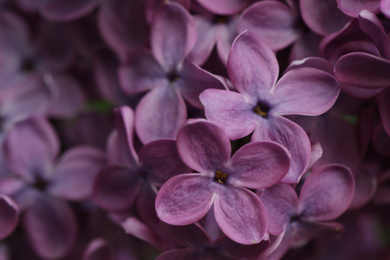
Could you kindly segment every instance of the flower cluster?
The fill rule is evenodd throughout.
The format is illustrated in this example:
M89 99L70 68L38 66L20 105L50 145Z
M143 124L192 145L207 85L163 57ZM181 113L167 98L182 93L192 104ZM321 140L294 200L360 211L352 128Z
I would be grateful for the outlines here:
M0 260L153 260L185 260L370 259L389 259L390 250L390 0L366 0L68 0L0 0Z

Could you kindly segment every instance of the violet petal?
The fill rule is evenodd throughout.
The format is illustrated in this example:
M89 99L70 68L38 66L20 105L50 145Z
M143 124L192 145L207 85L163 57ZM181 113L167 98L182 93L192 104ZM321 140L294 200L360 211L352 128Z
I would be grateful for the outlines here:
M25 120L15 123L8 133L5 140L5 153L9 166L15 173L27 180L32 180L35 175L39 175L42 177L47 171L47 169L56 157L59 151L59 142L54 130L49 123L44 118L32 117Z
M227 67L230 80L231 80L238 92L255 97L265 97L274 85L278 77L279 67L275 55L269 47L263 42L255 39L251 32L247 31L240 34L233 43L229 55Z
M373 89L386 87L390 85L390 75L388 72L390 69L390 61L386 59L369 54L365 53L351 53L343 56L338 60L334 68L337 79L341 82L348 85L364 88L368 88Z
M194 223L201 219L209 210L213 204L215 195L211 185L212 181L210 177L199 175L201 174L181 174L170 179L162 186L158 193L156 200L156 209L158 217L165 222L172 225L186 225Z
M253 112L253 108L256 107L256 101L251 98L237 92L231 91L212 89L208 89L201 93L199 97L205 108L205 115L208 120L223 128L230 139L235 140L248 135L255 129L258 121L258 116Z
M138 180L137 182L135 174L125 167L115 166L109 166L102 169L98 174L96 178L93 192L92 197L95 202L101 207L106 210L111 211L121 211L129 209L133 204L139 189Z
M183 6L174 2L168 2L161 7L157 12L154 18L151 30L151 48L154 56L162 66L166 72L176 71L177 67L184 59L196 42L196 26L191 16Z
M281 183L266 189L265 190L261 198L265 206L269 219L269 223L267 231L274 235L279 235L286 229L289 224L291 217L298 213L298 199L297 195L295 191L290 185Z
M290 156L288 151L282 146L277 143L271 142L252 142L242 147L237 151L234 154L228 163L228 168L232 171L229 175L228 182L235 185L247 187L253 189L267 188L279 182L287 173L290 167Z
M298 29L296 25L296 16L291 8L281 2L273 1L261 1L252 5L245 10L240 17L238 24L238 31L242 32L247 29L253 32L255 37L259 37L261 39L273 50L279 50L285 48L296 40L299 35Z
M104 152L93 147L83 146L79 146L69 150L63 155L61 157L60 161L55 169L51 180L51 184L48 188L50 193L56 196L70 200L80 200L87 199L91 195L94 181L96 176L100 169L106 161Z
M263 204L259 198L252 192L244 188L228 186L230 187L222 187L219 191L215 199L214 205L215 217L218 224L224 234L237 243L249 245L259 243L264 237L268 223L267 213Z
M177 145L179 154L184 163L192 169L199 172L203 172L211 170L215 170L229 160L231 150L229 138L228 138L223 130L215 125L207 121L199 121L197 122L185 125L180 131L177 137Z
M149 143L144 146L141 150L139 154L139 160L140 168L148 173L148 178L152 183L160 186L169 179L174 176L183 173L187 173L192 171L181 161L178 153L175 140L160 139Z
M342 165L333 164L335 165L326 165L315 169L306 180L302 188L299 199L300 205L299 204L302 219L318 221L324 221L331 220L339 216L350 206L354 193L354 179L350 169Z
M285 146L291 155L291 160L290 169L286 175L282 180L282 182L291 183L298 183L301 177L305 172L310 161L311 146L309 138L303 129L295 123L283 117L277 116L264 120L255 130L252 136L252 141L266 141L268 140L277 142Z
M152 141L163 138L175 138L179 130L185 122L187 115L186 106L182 97L177 89L168 84L156 88L147 93L138 104L135 113L135 127L137 134L141 141L145 144Z
M271 93L268 99L273 104L272 113L282 115L300 114L301 115L310 115L315 116L323 113L330 109L337 99L340 89L339 85L336 79L330 74L321 70L309 68L299 68L301 69L291 70L288 72L280 79Z
M31 244L39 256L46 259L52 259L59 258L68 253L76 241L77 225L75 217L70 207L63 201L41 194L30 208L26 211L23 219L23 223Z

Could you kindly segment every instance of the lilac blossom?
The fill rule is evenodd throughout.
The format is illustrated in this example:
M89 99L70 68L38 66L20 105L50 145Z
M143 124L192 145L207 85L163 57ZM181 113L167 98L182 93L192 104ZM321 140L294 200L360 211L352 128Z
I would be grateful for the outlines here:
M185 57L189 53L196 41L196 27L190 14L180 5L172 2L163 5L155 15L151 29L151 53L147 51L141 51L130 55L128 60L123 64L119 71L120 80L123 90L129 95L150 90L141 100L138 104L135 113L135 129L140 139L144 144L160 138L174 138L187 118L186 106L184 99L197 108L201 106L198 96L205 88L223 88L222 83L210 73L189 62L184 62Z
M57 160L57 156L59 152L59 142L54 131L45 119L37 117L17 122L8 130L5 141L5 153L8 164L14 174L0 181L0 192L11 197L22 210L22 222L33 247L37 254L43 258L56 258L66 255L74 244L77 233L77 226L75 217L66 200L78 201L88 199L92 191L93 179L105 160L104 154L100 150L90 147L76 147L67 151Z
M222 90L206 90L199 96L205 108L205 114L207 119L223 127L230 139L234 140L252 134L252 141L267 140L276 141L286 146L292 156L291 168L283 181L297 183L308 165L310 158L310 142L305 132L298 125L282 116L295 114L315 116L324 113L334 104L339 92L339 86L336 80L330 73L314 68L302 68L289 71L276 83L279 70L277 61L273 52L262 42L253 37L250 32L244 32L236 39L229 54L228 67L228 73L231 81L238 92Z
M294 244L298 245L317 235L328 232L340 232L342 227L339 223L331 222L326 222L336 218L348 209L353 197L354 191L354 179L352 174L349 169L341 165L333 164L323 166L314 170L305 181L298 197L296 192L292 187L287 184L278 184L265 190L261 195L262 200L267 210L269 218L268 232L274 235L278 235L282 234L283 238L278 247L269 257L269 259L278 259Z
M36 45L33 44L26 25L20 18L10 11L0 10L1 14L0 25L0 55L2 58L0 64L0 74L3 79L0 84L0 88L1 96L0 100L1 114L3 118L8 119L15 117L35 114L46 115L61 117L69 116L80 110L84 102L84 94L82 93L80 84L71 76L62 71L68 62L71 51L64 47L62 54L47 47L53 45L59 46L57 38L52 36L53 33L61 32L62 27L58 25L48 24L42 24L41 30Z
M224 234L234 241L243 244L253 244L258 243L264 238L268 220L262 202L247 188L256 189L269 187L279 182L287 172L290 164L289 155L283 147L273 142L253 142L242 147L229 159L231 153L229 139L222 129L207 121L199 121L185 125L179 133L177 139L178 152L185 164L197 172L178 175L168 180L160 189L156 201L156 210L159 218L166 223L174 225L187 225L199 221L210 209L214 211L216 221Z

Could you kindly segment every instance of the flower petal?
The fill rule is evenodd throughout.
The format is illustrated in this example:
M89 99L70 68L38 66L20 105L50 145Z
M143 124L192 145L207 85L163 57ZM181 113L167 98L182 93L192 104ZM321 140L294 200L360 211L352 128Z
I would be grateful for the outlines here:
M83 260L114 260L113 248L107 243L107 241L102 238L94 238L88 245L83 255Z
M138 104L135 114L135 128L138 136L144 144L158 139L167 138L175 138L179 130L185 122L187 118L187 113L185 103L177 89L168 84L154 89L144 96Z
M253 109L256 105L256 102L249 97L247 97L239 93L232 91L209 89L201 93L199 97L204 106L206 118L215 124L222 127L231 140L235 140L249 135L256 127L258 119L257 115L253 113Z
M106 162L106 160L104 152L93 147L83 146L79 146L69 150L61 157L60 161L54 171L48 191L52 194L56 196L70 200L81 200L89 198L91 194L95 178L101 168Z
M259 37L261 39L273 50L279 50L285 48L296 40L299 34L298 28L296 25L296 18L293 10L283 3L275 1L262 1L254 4L247 8L242 14L238 23L238 31L242 32L248 29L253 32L255 37Z
M298 183L301 177L305 172L310 161L311 145L308 137L304 130L297 124L283 117L275 116L261 121L261 123L255 130L252 136L252 141L274 141L285 146L290 153L291 157L291 162L289 171L282 180L282 182L289 183Z
M196 25L188 11L181 5L174 2L166 2L157 12L154 18L151 30L151 48L154 56L164 69L167 72L176 71L178 65L183 61L185 57L193 47L196 41Z
M390 85L390 75L388 72L390 69L390 61L386 59L369 54L365 53L350 53L341 57L337 62L334 69L337 79L341 82L348 85L364 88L368 88L373 89L386 87Z
M272 112L281 115L288 115L295 114L316 116L323 113L330 109L337 99L340 89L338 82L332 75L319 69L305 68L298 68L300 69L291 70L284 75L277 83L274 90L267 99L272 103L273 103Z
M294 189L288 184L280 183L272 187L265 189L265 190L261 198L265 206L268 215L269 223L267 231L274 235L279 235L286 229L289 224L291 218L298 213L298 198L296 193Z
M0 239L3 239L12 233L16 227L19 221L19 209L15 202L7 196L0 194Z
M140 168L148 173L148 178L152 183L160 186L173 176L183 173L187 173L192 171L181 161L178 153L176 144L176 140L161 139L149 143L144 146L141 150L139 156Z
M59 143L55 132L49 123L44 118L32 117L22 121L16 122L8 132L5 141L5 155L10 168L17 174L28 180L32 181L34 176L38 176L43 177L59 152Z
M371 12L367 10L364 10L359 13L358 22L359 20L359 25L362 31L369 35L373 41L382 53L384 53L384 44L386 37L386 33L384 28L381 22L376 15Z
M106 210L111 211L121 211L129 209L133 204L139 189L139 184L134 173L127 168L118 166L109 166L102 169L98 174L96 178L93 192L92 197L95 202L101 207Z
M338 8L346 14L352 17L358 17L360 11L364 10L368 10L374 13L378 13L381 0L361 0L357 1L351 0L337 0Z
M198 122L187 124L181 129L177 137L177 145L179 154L184 163L192 169L200 172L204 172L217 169L227 162L230 156L230 151L231 151L229 138L228 138L223 130L215 125L207 121L198 121Z
M151 53L144 50L139 51L131 53L126 61L120 66L119 71L119 76L120 84L124 92L131 95L149 90L167 84L167 81L165 73L162 68L157 62L154 58Z
M179 73L179 78L174 84L179 90L185 99L192 105L198 108L203 108L199 98L200 93L206 89L210 88L214 88L223 89L224 87L221 81L212 74L196 65L192 63L184 63Z
M338 217L350 206L354 193L354 179L350 170L346 166L334 164L332 165L326 165L315 169L306 180L302 188L299 199L300 205L300 210L302 219L313 221L327 221Z
M156 202L156 209L158 217L165 222L172 225L186 225L194 223L204 217L211 207L214 201L215 196L212 187L212 181L209 177L198 174L183 174L174 177L169 180L162 186L157 195Z
M149 30L144 13L144 3L140 1L114 0L104 1L99 9L97 21L101 33L108 45L117 53L119 57L124 58L128 52L140 48L147 42L147 38L149 34Z
M228 187L224 187L220 189L215 199L214 205L215 217L218 224L224 234L237 243L249 245L259 243L264 237L268 223L267 214L264 206L260 199L252 192L246 189L237 187L230 186Z
M197 40L193 48L186 58L187 61L193 62L198 65L203 65L209 57L215 45L216 41L216 27L212 23L211 18L205 17L201 15L195 15L193 16L197 29Z
M228 182L235 185L244 186L253 189L267 188L279 182L287 173L290 167L290 156L288 151L282 146L277 143L271 142L253 142L243 146L237 151L234 154L228 163L228 167L231 172L229 175Z
M134 169L138 168L138 158L137 154L134 149L133 144L134 122L134 113L131 108L126 106L122 106L114 109L115 128L117 128L110 137L108 144L108 156L110 163L117 164L121 164L126 165Z
M60 258L69 252L76 241L77 225L74 215L70 207L63 201L46 196L42 194L25 213L24 216L23 223L31 244L34 249L39 256L46 259L53 259Z
M77 112L81 111L85 102L85 98L82 89L81 85L72 77L68 75L59 73L52 73L49 75L45 75L43 79L47 89L50 91L50 98L47 110L47 114L50 116L63 117L67 117L74 116Z
M335 1L308 0L300 0L300 6L302 18L306 24L310 29L318 34L325 36L340 31L338 30L342 29L351 18L346 15L338 9L337 2Z
M240 93L255 97L265 97L274 85L278 76L279 68L275 55L269 47L265 43L254 38L251 32L247 31L240 34L233 43L230 52L227 66L229 78Z

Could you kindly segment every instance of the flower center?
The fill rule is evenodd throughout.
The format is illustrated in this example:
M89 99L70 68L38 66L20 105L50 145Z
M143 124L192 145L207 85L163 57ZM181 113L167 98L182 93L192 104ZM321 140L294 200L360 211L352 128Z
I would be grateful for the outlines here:
M170 83L172 83L179 79L179 75L174 71L170 71L172 72L169 72L166 76Z
M219 24L227 24L229 20L229 17L228 16L220 15L216 15L214 19L214 23Z
M36 189L43 191L46 190L47 186L48 186L48 182L39 176L35 179L35 181L33 185Z
M27 73L31 72L35 70L35 65L33 60L29 58L27 59L25 59L21 65L21 69L22 71Z
M267 105L263 105L265 104L259 102L255 108L253 109L253 113L254 112L264 118L267 118L268 117L268 113L270 109Z
M224 184L227 180L228 176L229 175L219 170L216 170L215 173L214 181L219 182L217 183Z

